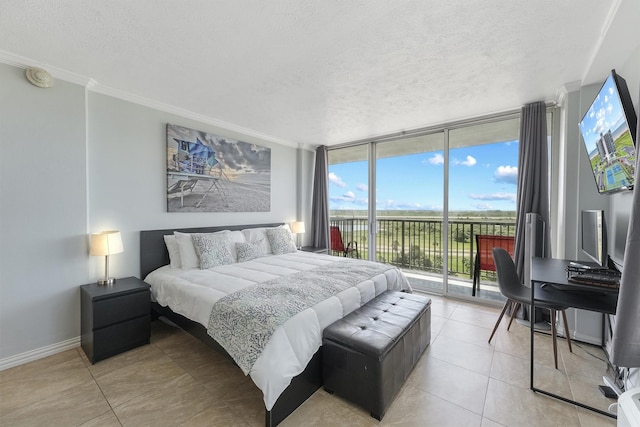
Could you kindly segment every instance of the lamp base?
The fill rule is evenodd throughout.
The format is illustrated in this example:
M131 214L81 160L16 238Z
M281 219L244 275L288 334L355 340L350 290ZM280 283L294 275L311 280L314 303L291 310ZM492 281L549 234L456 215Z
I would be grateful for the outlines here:
M106 278L98 280L97 283L98 285L107 286L111 286L111 285L115 284L116 280L115 278L111 277L107 278Z

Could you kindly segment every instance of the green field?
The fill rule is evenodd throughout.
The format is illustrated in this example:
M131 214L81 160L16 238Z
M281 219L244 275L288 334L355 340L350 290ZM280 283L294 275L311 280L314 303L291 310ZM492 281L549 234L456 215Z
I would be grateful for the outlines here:
M442 273L443 253L443 241L442 212L432 211L394 211L377 211L376 260L396 265L400 267ZM449 213L448 254L448 269L450 274L462 277L471 277L475 248L475 234L513 235L515 231L515 211L461 211ZM368 223L365 210L332 210L330 216L332 225L339 225L345 244L350 241L357 241L361 258L368 258Z

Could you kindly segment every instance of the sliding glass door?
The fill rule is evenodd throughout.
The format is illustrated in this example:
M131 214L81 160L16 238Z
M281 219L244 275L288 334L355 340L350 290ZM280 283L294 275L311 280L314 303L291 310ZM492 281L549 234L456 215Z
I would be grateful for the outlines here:
M494 300L504 300L497 288L495 270L488 264L478 264L478 236L508 241L514 239L516 205L520 116L516 113L461 123L413 134L329 150L330 225L339 228L343 241L357 243L360 257L399 266L405 272L413 287L433 292ZM548 112L548 131L551 136L552 115Z
M375 172L376 261L395 265L403 270L414 287L438 293L444 293L443 274L443 243L445 238L443 224L444 182L444 132L440 131L429 134L376 143L375 148L376 157Z
M369 150L370 144L354 146L331 150L328 152L330 225L333 229L331 235L331 248L330 253L334 255L344 255L346 247L356 248L358 251L351 251L348 255L370 260L368 247L369 241Z
M503 236L512 249L515 231L515 221L517 188L519 116L451 129L449 133L448 194L448 293L454 295L474 296L485 299L503 300L497 286L490 249L478 252L478 242L482 243L483 236ZM489 246L496 244L497 238L487 237L484 241L490 241Z

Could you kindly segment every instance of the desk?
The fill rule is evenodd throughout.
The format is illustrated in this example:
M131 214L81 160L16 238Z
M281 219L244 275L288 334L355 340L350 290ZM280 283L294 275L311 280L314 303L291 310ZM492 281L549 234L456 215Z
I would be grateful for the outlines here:
M572 291L562 290L562 286L568 286L566 267L570 264L570 260L544 258L532 258L531 271L531 296L532 306L531 313L535 312L535 302L551 302L575 308L599 312L605 314L615 314L617 303L617 293L600 293L584 291ZM566 402L615 418L615 415L573 400L534 387L534 325L531 321L530 336L531 341L530 362L530 389Z

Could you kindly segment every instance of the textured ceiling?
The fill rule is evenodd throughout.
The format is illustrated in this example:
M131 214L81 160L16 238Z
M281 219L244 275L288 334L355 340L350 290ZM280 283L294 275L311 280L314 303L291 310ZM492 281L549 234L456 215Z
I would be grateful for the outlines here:
M107 1L3 0L0 5L0 53L17 55L29 64L63 70L94 80L98 86L172 106L284 142L308 144L334 144L433 125L516 108L530 101L555 99L557 90L567 83L584 80L602 40L607 22L618 8L621 0L419 0L373 1L314 0L233 1L115 0Z

